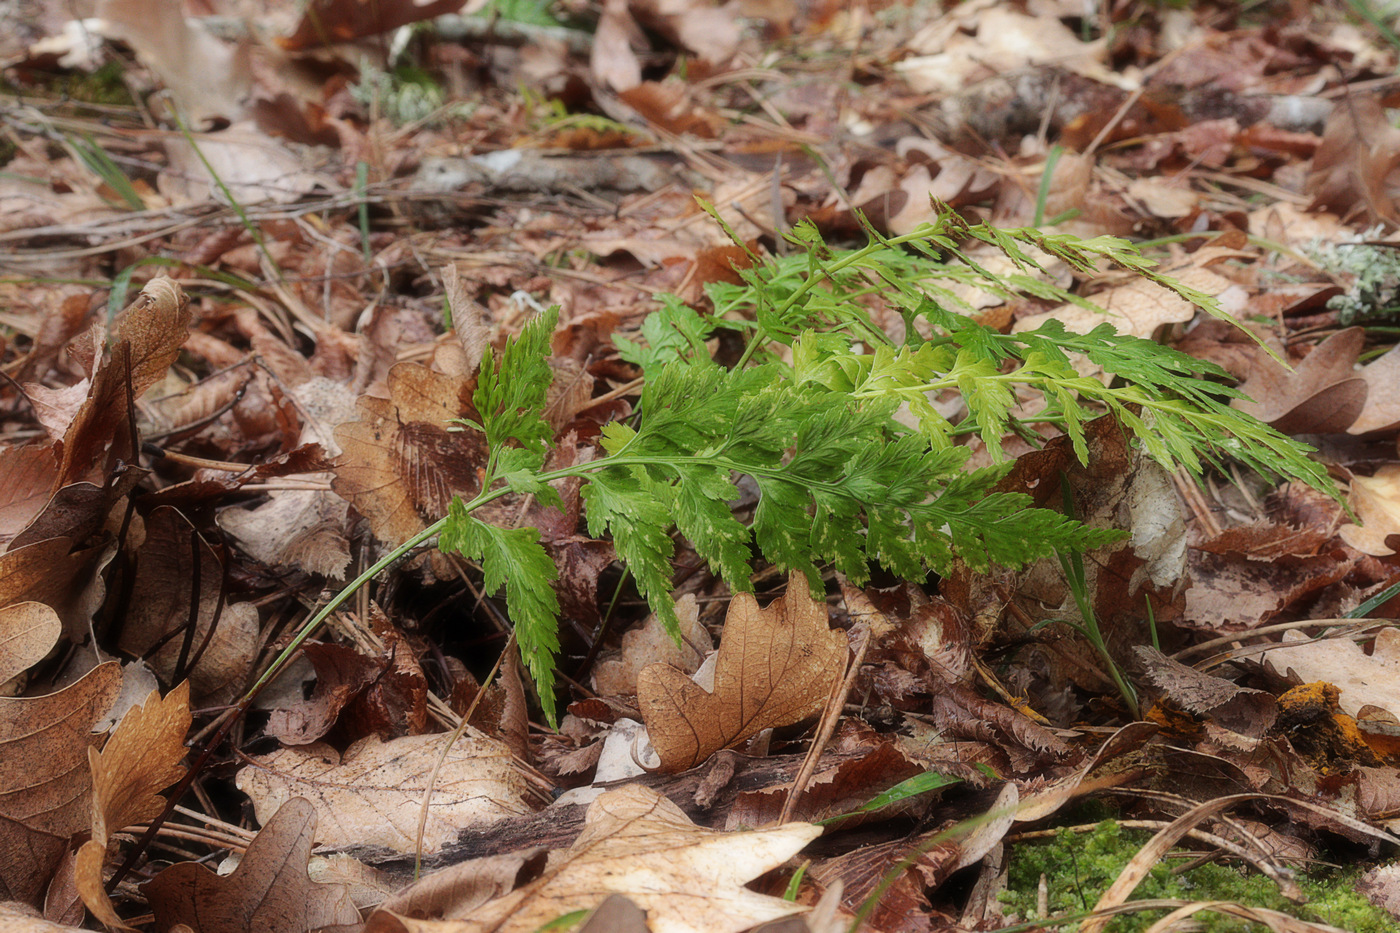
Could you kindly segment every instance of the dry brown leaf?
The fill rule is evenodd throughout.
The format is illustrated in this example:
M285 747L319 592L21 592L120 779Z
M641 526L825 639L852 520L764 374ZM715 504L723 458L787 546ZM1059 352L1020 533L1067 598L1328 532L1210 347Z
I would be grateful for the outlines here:
M305 797L313 803L322 820L316 842L327 845L381 845L400 852L413 852L424 791L448 735L408 736L385 743L372 735L351 745L342 756L325 743L278 750L270 755L252 758L254 764L238 772L236 785L251 797L260 821L264 821L290 798ZM423 839L423 852L435 852L455 839L459 830L529 811L523 803L525 785L504 743L471 730L456 741L439 771Z
M13 446L0 449L0 475L6 478L0 493L0 546L17 535L44 509L52 491L58 468L57 446L51 442L17 447Z
M271 567L290 563L310 573L321 574L342 581L351 558L349 543L345 535L349 506L343 499L317 490L283 490L271 492L268 501L251 510L232 508L219 513L217 522L247 554Z
M471 499L480 489L478 470L485 466L485 441L477 430L449 431L450 421L462 417L477 418L471 403L472 380L441 375L415 363L399 363L388 374L389 400L365 395L358 402L359 420L342 424L334 432L343 453L336 463L333 488L368 520L377 539L398 545L446 513L453 495Z
M104 886L102 868L113 834L132 824L153 820L163 812L166 802L158 793L180 779L184 772L185 738L191 723L188 680L183 682L162 699L156 691L151 693L144 704L129 710L101 752L89 747L88 754L93 780L92 813L92 838L79 849L75 871L78 891L88 909L107 926L129 929L116 912Z
M1172 659L1151 646L1139 646L1133 651L1147 683L1186 712L1209 719L1223 728L1250 739L1259 739L1272 727L1278 715L1278 705L1273 695L1261 690L1240 686L1224 679L1197 670Z
M189 141L177 136L164 140L169 166L160 173L157 182L161 194L176 204L201 204L221 199L219 183L241 204L294 202L309 192L322 180L314 173L305 169L303 158L278 139L270 136L250 121L241 121L217 132L205 134L200 138L197 151Z
M1275 360L1263 360L1239 390L1250 400L1235 400L1234 406L1285 433L1338 433L1346 431L1354 424L1366 405L1368 382L1355 373L1354 366L1365 341L1364 330L1354 327L1336 333L1320 344L1291 371Z
M141 887L156 916L156 928L168 931L178 923L203 933L303 933L331 925L359 923L360 914L351 901L348 887L338 884L318 884L308 879L307 870L316 824L316 812L309 802L299 798L288 801L253 839L234 872L225 878L192 861L171 866Z
M134 301L119 315L114 323L116 341L126 341L131 347L131 386L133 396L138 398L165 375L169 367L176 359L188 335L191 316L188 297L174 280L163 276L154 278L144 286Z
M664 664L650 665L638 675L638 702L652 742L666 771L681 771L699 764L720 749L732 747L765 729L796 723L817 712L844 674L848 651L845 633L829 629L826 605L811 599L804 575L791 574L786 594L761 610L752 594L738 593L731 602L716 662L713 691L706 690L681 671Z
M1400 533L1400 465L1389 464L1379 467L1372 477L1352 476L1347 503L1363 524L1344 524L1337 530L1340 537L1349 545L1366 554L1379 557L1388 556L1397 552L1387 544L1388 537Z
M98 30L102 35L127 43L159 78L174 97L185 120L198 128L214 118L235 119L243 113L243 99L251 89L249 44L234 46L223 42L211 33L202 18L186 18L179 9L172 9L159 0L102 0L97 6Z
M447 14L457 13L463 6L463 0L429 0L422 2L407 0L316 0L303 6L302 16L292 35L278 39L278 45L288 51L321 48L329 43L345 42L394 30L401 26Z
M82 551L72 551L72 542L66 538L52 538L5 552L0 558L0 606L25 601L36 601L52 607L60 618L65 633L72 641L81 642L86 638L91 615L101 603L106 591L101 578L92 573L103 557L103 549L93 548Z
M568 912L593 909L612 894L623 894L646 912L652 930L662 933L738 933L766 921L802 912L800 905L751 892L742 884L781 864L820 834L820 828L807 823L791 823L768 830L726 833L695 826L675 804L648 788L631 785L603 794L588 807L584 830L569 848L552 854L547 867L537 878L509 894L470 909L469 915L438 905L430 920L416 917L413 887L373 913L364 933L528 933ZM476 863L468 862L450 869L468 878L476 869Z
M0 699L0 900L17 900L36 905L53 872L67 850L71 834L89 828L91 782L87 759L88 749L101 738L90 731L115 700L123 680L119 663L109 662L96 667L76 683L59 692L40 697Z
M645 48L645 39L628 9L628 0L605 0L598 22L590 55L590 74L601 86L612 91L627 91L641 84L641 66L632 46Z
M1390 125L1379 99L1372 96L1347 95L1334 109L1326 124L1321 144L1313 157L1311 169L1304 183L1304 191L1313 197L1309 210L1327 209L1349 220L1361 213L1371 223L1378 219L1392 224L1400 220L1396 209L1391 176L1400 161L1400 130Z
M165 681L188 676L196 702L228 703L236 696L257 651L259 622L256 608L249 603L226 604L220 595L224 577L222 565L213 549L179 511L166 505L155 509L146 520L146 539L139 552L131 605L119 642L122 650L144 658ZM197 604L194 634L188 635L192 604ZM189 671L176 671L183 653Z
M0 608L0 685L41 661L57 642L63 628L54 609L42 603L27 601Z

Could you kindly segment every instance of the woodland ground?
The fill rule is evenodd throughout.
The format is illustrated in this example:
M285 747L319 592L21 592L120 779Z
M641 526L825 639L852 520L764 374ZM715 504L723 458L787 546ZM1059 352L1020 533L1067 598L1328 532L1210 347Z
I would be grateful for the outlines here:
M473 931L1217 929L1384 931L1400 925L1400 558L1400 246L1397 11L1379 3L917 2L626 0L505 3L225 0L0 1L0 683L0 929ZM905 468L847 513L837 494L906 427L952 504L962 476L1019 457L993 497L968 479L968 516L1000 501L1066 510L1092 532L1043 512L918 526L924 486L897 513L924 547L877 540ZM1221 408L1171 419L1131 343L1114 366L1086 333L1101 323L1167 347ZM1091 262L1043 239L1032 270L998 250L994 228L1085 238ZM907 401L882 424L811 400L898 391ZM1125 237L1189 292L1183 297L1110 260ZM772 445L774 473L735 468L734 412L759 425L744 452ZM774 491L825 438L844 438L845 454L811 466L796 504ZM1047 332L1078 353L1061 367L1008 350ZM914 376L911 352L928 337L945 382ZM1245 414L1302 443L1238 440ZM749 363L811 391L739 384ZM1079 426L1057 391L1106 416Z

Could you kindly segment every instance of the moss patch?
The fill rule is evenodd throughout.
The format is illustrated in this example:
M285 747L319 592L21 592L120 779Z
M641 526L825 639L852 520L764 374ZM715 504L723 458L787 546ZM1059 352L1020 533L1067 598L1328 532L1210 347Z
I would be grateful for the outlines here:
M1192 901L1223 900L1280 911L1299 918L1330 924L1357 933L1395 933L1396 921L1354 889L1362 869L1313 870L1297 879L1309 902L1301 905L1286 900L1267 877L1223 864L1207 863L1180 875L1172 875L1169 864L1159 863L1133 894L1133 899L1169 898ZM1027 919L1045 919L1036 915L1037 890L1042 873L1047 877L1049 917L1082 913L1090 909L1150 836L1148 832L1122 829L1116 821L1104 820L1090 833L1078 833L1062 828L1051 841L1016 845L1011 851L1008 891L1001 898L1007 910ZM1204 911L1195 916L1206 933L1230 933L1263 928L1255 923ZM1160 910L1146 910L1114 919L1108 927L1114 933L1136 933L1166 913Z

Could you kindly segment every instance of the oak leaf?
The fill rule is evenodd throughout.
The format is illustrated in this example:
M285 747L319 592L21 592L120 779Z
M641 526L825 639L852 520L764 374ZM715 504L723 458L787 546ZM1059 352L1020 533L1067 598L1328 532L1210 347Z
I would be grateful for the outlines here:
M614 893L624 895L647 913L650 929L658 933L737 933L761 923L803 911L799 905L743 889L743 883L783 863L822 832L816 825L796 822L765 830L728 833L695 826L678 806L647 787L631 785L603 794L589 806L583 831L568 849L553 853L539 876L506 895L462 911L436 904L432 915L443 919L420 919L413 887L384 905L369 918L366 933L528 933L568 912L593 909ZM465 882L479 870L478 862L467 862L448 870ZM422 883L442 892L444 886L431 876Z
M436 373L417 363L395 364L388 376L389 399L365 395L358 400L358 420L344 423L335 428L335 437L343 452L336 464L332 488L367 519L377 539L394 544L401 543L447 513L448 505L455 494L468 501L480 491L481 476L477 473L486 463L486 444L479 430L452 431L450 422L458 418L479 419L471 400L475 380Z
M342 756L322 742L250 759L255 764L238 772L236 785L251 797L260 822L265 820L288 800L298 796L309 799L322 819L316 842L333 846L357 844L385 846L400 852L414 852L422 798L447 736L438 734L405 737L384 743L373 735L352 744ZM513 765L510 750L504 743L473 731L456 740L437 776L423 839L423 852L435 852L456 838L458 830L526 812L524 780Z
M680 771L695 766L720 749L736 746L764 729L797 723L818 711L843 675L848 653L845 633L828 628L826 606L810 598L803 575L791 575L786 595L761 610L752 594L739 593L732 600L715 665L713 692L705 689L681 671L664 664L649 665L638 675L638 701L653 744L666 771Z
M168 930L179 923L203 933L298 933L333 925L358 923L360 918L346 885L314 883L307 873L317 814L309 801L298 798L288 801L253 839L235 871L223 878L198 863L184 862L171 866L141 887L155 913L157 929Z
M129 710L101 752L89 747L88 754L93 781L92 814L92 838L78 850L76 870L78 891L88 909L107 926L130 929L118 916L103 885L102 867L114 833L130 825L150 821L164 812L166 802L158 792L179 780L185 770L180 763L186 752L184 740L190 726L189 680L185 680L163 699L154 690L143 705Z

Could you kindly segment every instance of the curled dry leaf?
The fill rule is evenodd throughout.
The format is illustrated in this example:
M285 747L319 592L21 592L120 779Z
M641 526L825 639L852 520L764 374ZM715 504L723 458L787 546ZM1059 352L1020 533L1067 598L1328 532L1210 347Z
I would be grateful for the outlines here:
M261 822L294 796L308 798L322 818L316 842L327 845L381 845L402 853L414 851L421 805L427 785L448 735L408 736L385 743L372 735L351 745L341 757L331 746L319 743L253 758L254 764L238 772L236 785L250 797ZM508 746L471 729L453 744L437 776L423 839L423 852L436 852L456 837L459 830L527 812L524 781L514 766Z
M1329 337L1291 370L1275 360L1262 360L1240 390L1249 400L1235 400L1234 406L1285 433L1338 433L1347 431L1358 419L1366 405L1368 394L1368 381L1355 373L1354 365L1366 339L1362 328L1348 328Z
M638 676L638 701L652 742L666 771L681 771L701 763L717 750L735 746L764 729L797 723L818 711L844 673L848 651L845 633L829 629L825 604L812 600L803 575L791 574L786 594L761 610L752 594L736 594L730 606L716 662L713 691L707 691L682 672L665 664L648 665Z
M89 828L91 781L86 754L100 738L91 731L117 697L122 681L121 665L110 661L89 671L82 679L59 692L40 697L0 699L0 900L17 900L35 905L67 850L71 834Z
M108 927L130 928L119 918L103 885L102 867L114 833L132 824L150 821L162 813L167 802L158 793L180 779L184 772L185 738L191 723L188 680L183 682L162 699L157 692L151 692L144 705L130 709L101 752L91 747L88 752L93 781L92 814L92 838L78 850L76 870L77 890L87 908Z
M695 826L676 805L649 788L631 785L603 794L589 806L583 832L568 849L553 853L538 877L509 894L462 912L439 905L432 920L413 914L413 888L371 915L364 933L528 933L568 912L593 909L614 893L624 895L647 913L651 929L671 933L739 933L760 923L801 912L804 907L747 890L742 884L783 863L821 833L820 828L807 823L791 823L768 830L726 833ZM479 863L467 862L448 870L470 878Z
M299 798L288 801L266 824L249 845L237 868L225 878L195 862L182 862L168 868L141 887L155 913L157 929L168 930L180 923L200 933L299 933L339 924L358 924L360 916L345 885L314 883L306 872L316 826L316 811L308 801Z

